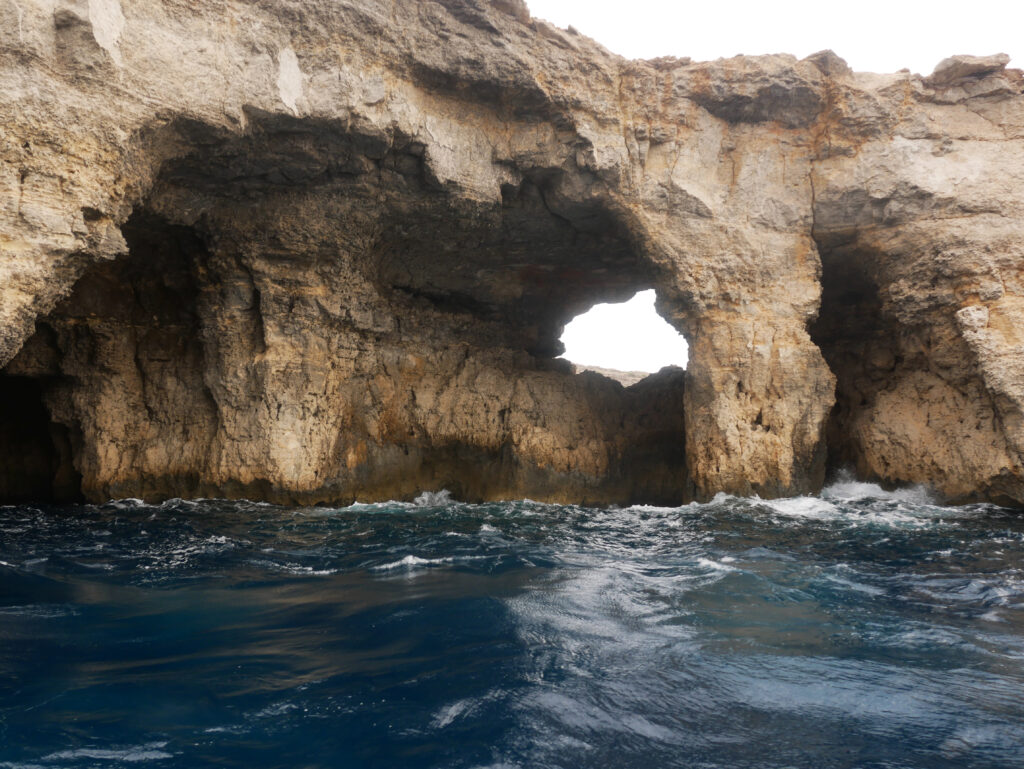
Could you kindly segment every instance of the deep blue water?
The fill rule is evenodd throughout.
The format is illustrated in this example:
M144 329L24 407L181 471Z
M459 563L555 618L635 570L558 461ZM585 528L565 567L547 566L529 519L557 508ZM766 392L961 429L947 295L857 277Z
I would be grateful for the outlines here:
M663 767L922 767L1024 767L1024 514L987 505L935 507L921 490L890 494L868 484L840 483L819 497L765 502L721 496L712 503L678 508L590 509L528 502L465 505L427 494L416 504L357 505L341 509L293 509L243 502L177 500L153 507L131 500L97 506L0 508L0 767L188 767L582 767L659 769Z

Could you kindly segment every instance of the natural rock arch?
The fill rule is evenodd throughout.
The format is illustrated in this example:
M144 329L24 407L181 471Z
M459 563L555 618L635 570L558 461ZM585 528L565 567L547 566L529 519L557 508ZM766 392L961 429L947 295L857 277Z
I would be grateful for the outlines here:
M29 378L56 425L64 425L86 495L242 494L289 502L403 496L440 483L469 499L527 495L564 501L678 501L726 492L773 496L817 491L824 480L836 376L841 399L834 447L869 477L931 483L950 494L1024 500L1020 239L1024 121L1023 79L1001 59L958 59L931 77L856 75L828 51L799 61L787 56L626 62L580 36L528 18L521 3L463 0L430 3L369 1L357 3L265 3L194 11L169 24L160 3L132 5L98 29L79 4L31 5L16 19L19 36L2 44L3 97L19 108L2 119L0 361L7 377ZM568 374L552 361L560 326L587 303L626 295L641 284L658 286L662 312L689 340L687 380L655 383L643 393ZM877 294L880 316L906 340L939 339L870 396L866 412L846 396L858 374L829 306L816 326L822 294L822 254L827 301L843 254L861 254ZM966 470L892 432L896 411L927 370L941 380L932 403L946 425L934 439L959 442L980 459ZM141 292L166 310L146 317L125 298ZM960 430L977 408L988 409L990 430Z
M82 436L76 458L87 498L246 495L295 503L413 495L424 488L447 487L468 500L527 495L561 500L674 502L686 498L681 374L668 374L627 390L598 376L575 376L557 356L561 327L580 305L630 293L651 274L614 218L592 201L560 198L546 179L504 185L497 204L462 200L432 183L423 169L421 148L399 136L382 141L312 121L255 117L246 134L236 135L193 124L171 126L146 142L165 149L189 138L182 156L164 158L142 203L122 228L128 254L87 269L68 298L47 315L8 371L50 382L45 398L55 419Z

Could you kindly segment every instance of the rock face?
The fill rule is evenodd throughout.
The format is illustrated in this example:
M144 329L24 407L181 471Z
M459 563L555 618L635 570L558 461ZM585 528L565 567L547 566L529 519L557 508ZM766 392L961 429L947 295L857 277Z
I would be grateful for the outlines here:
M747 57L711 62L622 60L585 38L532 19L520 0L260 0L254 1L0 0L0 395L0 499L240 495L289 503L394 498L444 486L465 500L521 497L578 502L678 502L722 492L776 496L817 491L829 467L852 466L866 479L929 483L950 498L1024 502L1024 78L1001 57L952 57L930 77L852 73L836 55ZM557 360L563 324L595 302L622 300L647 287L657 288L660 311L690 342L688 371L668 370L628 388Z

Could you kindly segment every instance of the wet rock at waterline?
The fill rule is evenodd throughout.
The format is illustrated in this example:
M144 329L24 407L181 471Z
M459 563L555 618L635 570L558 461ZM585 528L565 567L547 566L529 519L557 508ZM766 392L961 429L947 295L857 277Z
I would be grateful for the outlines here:
M726 492L778 496L819 490L829 465L851 465L866 479L928 483L950 497L1024 503L1024 79L1000 57L953 57L930 76L853 74L836 55L744 57L713 62L622 60L582 36L531 19L520 2L327 2L171 5L29 1L0 5L0 128L0 388L0 466L3 498L241 496L289 502L395 498L446 486L465 499L519 498L589 502L678 501ZM562 326L586 307L656 287L661 312L691 344L687 373L670 372L628 388L556 360Z

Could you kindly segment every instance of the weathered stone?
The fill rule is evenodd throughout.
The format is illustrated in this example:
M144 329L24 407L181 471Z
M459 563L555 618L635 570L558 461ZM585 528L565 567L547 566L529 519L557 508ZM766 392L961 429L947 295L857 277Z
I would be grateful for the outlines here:
M845 60L840 57L833 51L826 49L810 55L804 59L815 65L824 75L832 77L842 77L851 75L853 71Z
M927 80L931 85L946 85L965 78L986 76L1004 70L1011 59L1008 55L1000 53L992 56L984 56L956 55L943 60L937 65Z
M1024 103L1020 73L993 58L942 65L933 78L852 73L836 55L746 57L707 63L678 59L624 61L585 37L530 19L519 0L158 2L20 0L0 8L0 309L0 497L243 495L297 503L397 497L444 485L467 500L517 497L586 502L678 502L723 491L774 496L817 491L831 462L884 482L926 482L952 497L1024 502ZM688 372L657 375L628 387L557 361L563 324L595 302L625 299L647 286L658 289L660 311L691 342Z

